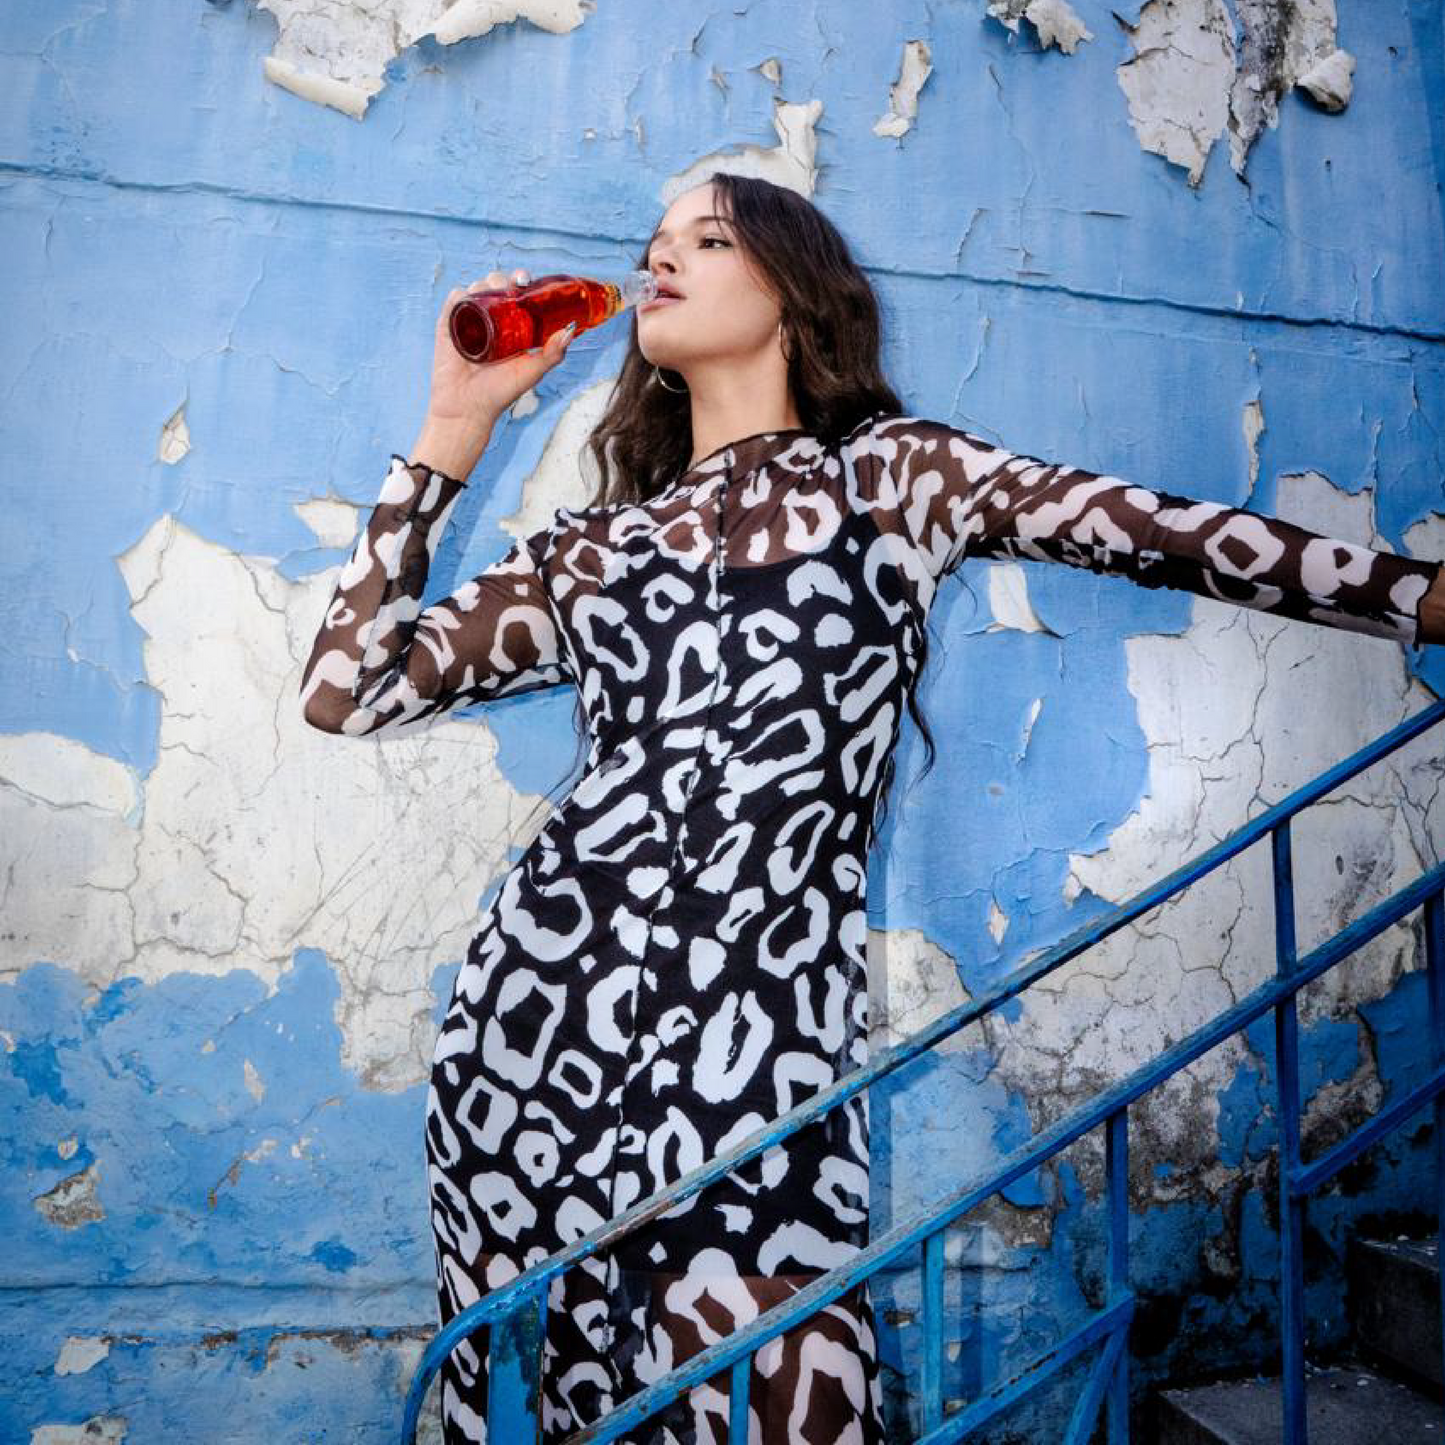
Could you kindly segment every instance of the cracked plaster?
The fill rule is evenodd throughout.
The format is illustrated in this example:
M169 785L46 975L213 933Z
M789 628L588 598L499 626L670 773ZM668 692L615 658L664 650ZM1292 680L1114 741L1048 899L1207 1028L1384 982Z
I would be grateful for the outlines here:
M344 1060L371 1088L401 1089L425 1077L435 1028L428 978L438 959L460 956L476 925L479 894L541 821L545 800L516 790L496 766L496 740L486 724L446 720L407 738L341 740L307 727L295 702L297 679L314 626L334 585L336 568L290 582L269 558L245 556L211 543L166 514L119 560L135 617L145 631L145 675L162 697L159 762L145 778L65 737L35 733L0 737L0 832L3 836L6 928L0 942L0 969L16 971L43 957L59 961L100 987L128 974L151 982L176 970L216 974L248 968L272 985L301 946L321 948L339 971ZM350 507L321 501L298 508L324 542L335 546Z

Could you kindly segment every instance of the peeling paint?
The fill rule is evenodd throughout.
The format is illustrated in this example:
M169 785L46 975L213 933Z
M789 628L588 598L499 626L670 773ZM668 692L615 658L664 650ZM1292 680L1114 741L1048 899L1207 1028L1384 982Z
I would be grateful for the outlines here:
M312 532L321 546L331 548L349 548L354 541L360 518L361 509L354 504L335 497L312 498L294 505L293 509L297 515Z
M905 43L898 79L890 88L889 109L873 126L873 134L883 137L900 138L912 128L917 117L920 92L932 72L931 52L927 43L921 40L911 40Z
M217 546L165 515L119 560L136 619L146 630L147 677L163 697L159 762L146 779L68 739L36 734L0 738L0 836L38 841L7 859L13 892L0 945L0 967L21 968L39 956L61 960L101 986L125 975L151 980L179 970L218 974L241 966L273 981L303 944L320 948L336 961L347 983L339 1014L348 1062L376 1089L398 1089L425 1077L430 1060L434 998L419 981L438 958L459 957L476 925L478 898L516 843L541 823L541 798L516 791L496 767L496 742L486 724L445 720L414 737L346 743L308 728L291 700L314 626L334 583L334 568L293 583L275 571L272 559L248 557ZM332 537L343 513L303 504ZM457 808L470 820L463 834L448 825ZM377 838L379 818L386 819L385 845Z
M110 1343L105 1337L86 1337L68 1336L54 1367L56 1375L80 1374L84 1373L106 1358L110 1351Z
M85 1224L105 1219L105 1213L96 1193L99 1171L99 1165L92 1165L63 1180L51 1189L33 1200L35 1208L51 1223L68 1230L78 1229Z
M774 148L746 145L704 156L665 183L660 192L660 200L665 207L681 193L704 181L713 171L760 177L795 190L808 197L813 195L817 178L815 127L823 112L823 104L819 99L797 104L776 100L774 104L773 124L780 143Z
M429 35L444 46L483 36L496 27L522 20L559 36L578 28L595 8L594 0L380 0L374 4L336 4L321 0L254 0L258 7L273 13L278 23L278 37L274 52L263 60L266 79L304 99L331 107L355 119L363 119L371 99L383 88L385 68L402 52Z
M528 536L550 524L557 507L585 508L600 482L594 459L585 445L586 438L601 419L614 385L612 377L583 388L566 404L548 436L539 461L523 481L521 506L510 516L498 519L498 527L516 537Z
M1027 632L1043 632L1047 630L1034 611L1029 601L1026 574L1018 563L995 563L988 570L988 601L994 620L990 625L990 630L1012 629Z
M1242 36L1237 46L1235 22L1222 0L1152 0L1141 9L1135 26L1116 16L1130 35L1136 56L1116 69L1118 81L1128 100L1131 121L1142 147L1187 170L1190 186L1199 185L1212 144L1228 130L1232 170L1243 178L1249 150L1266 127L1277 127L1279 101L1298 83L1328 111L1340 111L1348 103L1355 58L1335 45L1336 18L1333 0L1302 0L1299 4L1272 0L1237 0Z
M127 1439L127 1421L125 1417L107 1415L90 1417L82 1425L47 1424L36 1427L31 1436L29 1445L119 1445Z
M169 465L175 465L190 451L191 445L189 432L185 417L185 407L182 403L163 425L158 447L157 455L159 460Z
M1056 46L1067 54L1073 54L1079 43L1095 38L1066 0L990 0L986 12L1016 35L1020 19L1027 19L1036 30L1041 48Z
M1233 22L1222 0L1152 0L1141 9L1135 26L1122 21L1128 31L1136 55L1116 68L1116 78L1128 101L1131 122L1142 148L1186 169L1191 187L1199 184L1209 152L1229 122L1229 94L1236 63Z
M1347 103L1354 58L1335 47L1336 17L1334 0L1235 0L1244 36L1239 52L1239 68L1230 93L1230 135L1231 165L1239 176L1244 173L1248 151L1265 127L1277 127L1279 102L1303 76L1312 74L1314 87L1331 99L1326 108L1337 111ZM1343 85L1342 92L1329 89Z

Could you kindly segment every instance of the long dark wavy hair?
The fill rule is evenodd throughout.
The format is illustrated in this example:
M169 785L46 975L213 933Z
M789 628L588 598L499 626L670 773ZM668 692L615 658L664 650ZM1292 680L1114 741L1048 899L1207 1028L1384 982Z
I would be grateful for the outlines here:
M748 262L780 299L788 384L801 425L825 444L835 444L870 417L904 412L881 367L881 312L871 284L835 224L798 192L762 179L715 171L710 177L719 213L731 221ZM592 505L643 501L672 483L688 466L692 449L690 398L673 377L665 388L639 348L634 311L626 355L602 417L587 440L601 480ZM919 633L920 653L906 704L926 745L926 774L937 755L931 732L915 696L928 656L927 628ZM885 817L895 766L891 750L880 788L882 807L874 827ZM634 263L643 269L651 240Z

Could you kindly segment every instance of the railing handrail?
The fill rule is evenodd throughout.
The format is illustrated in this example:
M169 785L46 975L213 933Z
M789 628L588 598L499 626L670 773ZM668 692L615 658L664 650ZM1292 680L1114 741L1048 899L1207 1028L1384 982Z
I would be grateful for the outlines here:
M458 1341L543 1296L550 1279L622 1238L937 1045L1270 834L1321 797L1445 719L1444 698L1424 708L1286 796L1216 844L1020 965L988 993L948 1012L754 1132L727 1153L707 1161L463 1309L435 1335L415 1373L408 1398L402 1445L411 1445L422 1397L442 1361ZM1440 864L1313 951L1288 977L1266 984L1126 1078L1013 1152L975 1187L970 1209L1176 1071L1281 1002L1369 939L1359 929L1408 896L1415 901L1380 926L1386 928L1443 887L1445 866ZM937 1207L931 1229L921 1225L922 1214L873 1241L845 1264L835 1268L767 1312L746 1329L696 1355L632 1399L637 1405L702 1381L841 1294L939 1225ZM1126 1098L1123 1093L1206 1035L1212 1040ZM1056 1146L1039 1150L1056 1132L1087 1117L1089 1121ZM1216 1036L1218 1026L1248 1007L1255 1011ZM577 1442L596 1438L600 1423L568 1438ZM623 1404L607 1420L637 1422ZM1101 1114L1097 1102L1118 1096L1121 1100ZM895 1244L899 1229L920 1231ZM947 1210L961 1194L955 1191L939 1207ZM881 1259L876 1251L887 1243L891 1252ZM776 1327L759 1334L766 1322L777 1320ZM865 1260L874 1266L853 1274ZM1020 1156L1030 1160L1014 1169Z

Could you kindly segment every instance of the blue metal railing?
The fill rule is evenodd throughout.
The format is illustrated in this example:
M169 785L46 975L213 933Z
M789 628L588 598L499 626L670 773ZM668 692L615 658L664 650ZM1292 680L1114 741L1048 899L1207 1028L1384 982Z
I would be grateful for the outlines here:
M1034 1136L988 1172L873 1240L844 1265L823 1274L748 1326L698 1353L601 1419L569 1436L566 1445L613 1440L723 1370L730 1370L729 1445L747 1445L749 1380L754 1352L921 1244L922 1280L921 1445L957 1440L1003 1412L1101 1341L1103 1346L1069 1420L1065 1445L1086 1445L1104 1407L1110 1445L1128 1441L1128 1331L1134 1308L1127 1263L1127 1105L1272 1009L1275 1017L1280 1130L1284 1438L1287 1445L1306 1445L1304 1370L1303 1210L1306 1199L1373 1143L1434 1101L1438 1216L1445 1225L1445 863L1437 865L1301 958L1296 952L1290 822L1296 813L1445 719L1445 700L1431 705L1251 820L1226 839L1015 970L985 996L951 1011L754 1133L732 1151L710 1160L460 1312L433 1338L416 1370L406 1402L401 1445L412 1445L425 1390L450 1351L463 1339L488 1328L488 1432L499 1445L536 1440L547 1293L552 1280L885 1077L1269 835L1275 876L1276 976L1145 1065ZM1100 1125L1105 1129L1108 1285L1105 1306L1009 1378L945 1418L942 1393L944 1237L951 1223ZM1432 1069L1425 1080L1316 1160L1301 1163L1296 996L1302 988L1418 908L1424 911Z

